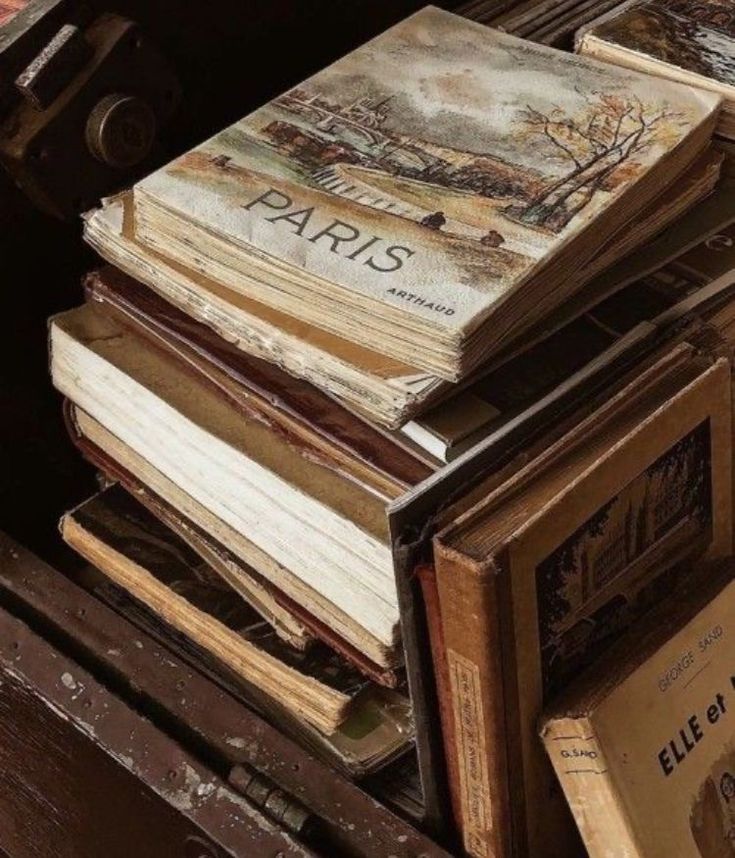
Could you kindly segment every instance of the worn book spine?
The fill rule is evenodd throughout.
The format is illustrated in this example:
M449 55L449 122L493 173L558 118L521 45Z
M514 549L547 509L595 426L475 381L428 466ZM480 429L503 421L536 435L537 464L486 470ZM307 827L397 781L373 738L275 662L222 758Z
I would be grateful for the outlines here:
M554 718L545 724L542 734L542 738L554 769L573 813L590 858L609 858L613 854L618 858L645 858L637 842L634 831L610 773L603 749L597 738L591 718L586 716ZM594 813L588 812L594 807Z
M497 573L492 565L476 563L436 540L434 554L451 709L452 724L446 735L453 745L447 749L447 756L455 758L449 773L456 772L456 782L450 791L458 797L461 835L466 852L474 858L500 858L512 854L512 833L505 733L505 717Z
M452 694L447 661L435 567L430 564L422 564L414 570L421 587L429 633L429 640L434 671L449 785L454 820L457 825L461 818L461 802L458 790L459 776L457 757L455 751L454 721L452 714Z

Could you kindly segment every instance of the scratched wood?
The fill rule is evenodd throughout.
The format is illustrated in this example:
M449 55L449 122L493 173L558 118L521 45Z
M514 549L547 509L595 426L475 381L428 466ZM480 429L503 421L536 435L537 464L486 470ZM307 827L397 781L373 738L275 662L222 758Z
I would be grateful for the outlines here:
M351 783L309 755L225 691L52 568L0 532L0 602L40 630L97 675L105 677L106 684L155 719L166 732L196 750L224 778L240 779L243 765L264 774L313 812L318 822L311 845L325 858L344 856L351 858L448 858L445 851ZM256 858L257 853L247 853L245 858Z
M0 772L0 847L15 858L160 858L164 856L188 858L306 858L314 855L245 801L200 762L102 686L93 677L6 610L0 608Z

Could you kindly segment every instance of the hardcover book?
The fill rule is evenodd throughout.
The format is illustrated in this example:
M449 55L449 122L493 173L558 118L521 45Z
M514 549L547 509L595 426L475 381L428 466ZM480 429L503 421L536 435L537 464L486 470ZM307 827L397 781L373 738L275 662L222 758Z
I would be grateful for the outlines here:
M712 91L722 96L724 100L718 132L728 139L735 139L735 11L728 0L628 0L580 31L577 42L581 53L623 66Z
M457 801L465 849L473 856L500 856L512 849L534 856L557 856L573 841L562 801L554 797L553 777L536 736L536 718L582 667L597 658L635 617L641 615L687 576L691 557L724 557L732 551L732 434L730 366L727 360L702 357L684 342L637 372L634 378L541 452L480 488L480 501L470 508L462 501L456 515L434 539L434 559L444 656L435 671L448 677L453 705L442 710L450 769L458 774L452 788Z
M640 624L551 708L542 721L542 738L575 817L591 858L605 858L613 853L620 858L724 858L735 854L735 671L733 667L735 624L735 585L731 566L725 565L716 586L669 601L646 622Z
M378 353L453 382L464 377L581 288L588 262L634 217L680 177L709 144L719 108L718 96L534 45L429 6L139 183L134 190L133 228L136 239L159 254L247 297Z

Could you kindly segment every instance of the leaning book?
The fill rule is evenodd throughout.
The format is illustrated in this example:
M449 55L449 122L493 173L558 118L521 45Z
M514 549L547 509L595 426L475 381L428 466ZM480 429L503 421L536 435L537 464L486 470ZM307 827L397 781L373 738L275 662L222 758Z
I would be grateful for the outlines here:
M671 601L625 639L545 716L542 726L543 740L576 819L591 858L614 855L623 858L722 858L735 854L735 588L732 566L727 564L714 590Z

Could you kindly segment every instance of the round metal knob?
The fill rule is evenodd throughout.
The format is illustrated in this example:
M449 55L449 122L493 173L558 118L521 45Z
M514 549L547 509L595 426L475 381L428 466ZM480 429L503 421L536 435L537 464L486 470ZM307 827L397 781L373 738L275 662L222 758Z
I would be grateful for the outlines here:
M105 97L94 107L87 121L86 132L87 145L95 158L108 166L119 169L131 168L144 160L149 153L155 140L157 128L156 116L150 106L143 100L135 96L113 94Z

